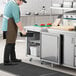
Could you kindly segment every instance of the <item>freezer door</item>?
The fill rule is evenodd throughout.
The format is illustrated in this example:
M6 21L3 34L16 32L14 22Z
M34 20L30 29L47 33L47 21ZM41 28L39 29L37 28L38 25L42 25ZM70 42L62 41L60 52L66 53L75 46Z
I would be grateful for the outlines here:
M41 51L41 58L45 60L47 60L51 62L59 63L59 37L55 35L42 34L41 42L42 40L41 44L42 42Z

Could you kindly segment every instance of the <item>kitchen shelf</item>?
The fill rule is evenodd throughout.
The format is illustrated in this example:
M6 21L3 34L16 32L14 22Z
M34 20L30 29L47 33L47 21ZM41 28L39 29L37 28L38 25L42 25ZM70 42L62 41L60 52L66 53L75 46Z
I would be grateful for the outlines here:
M40 40L30 40L30 42L36 43L40 43Z
M62 14L69 14L67 13L71 14L72 11L72 15L74 13L75 15L76 11L76 8L72 8L71 6L71 8L61 7L50 7L51 10L59 10L63 12L59 14L60 13L56 14L53 13L50 15L54 17L52 18L54 18ZM76 18L69 17L71 18L64 18L62 19L72 20L76 20ZM74 11L74 12L73 13L73 11ZM63 25L63 22L62 23Z
M50 16L50 14L44 14L42 15L20 15L23 16Z
M76 8L65 8L61 7L63 8L59 7L49 7L52 9L58 9L69 10L76 10Z
M51 16L56 16L61 15L63 14L51 14Z

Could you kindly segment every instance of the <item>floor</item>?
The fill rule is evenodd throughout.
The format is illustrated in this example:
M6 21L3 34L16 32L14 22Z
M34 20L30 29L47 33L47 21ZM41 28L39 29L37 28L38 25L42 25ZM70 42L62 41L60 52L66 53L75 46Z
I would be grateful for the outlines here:
M33 57L33 60L31 62L29 61L30 57L29 55L27 58L26 53L26 38L24 37L20 37L18 36L16 43L16 54L17 58L22 59L22 61L27 63L39 66L50 69L57 71L59 71L65 73L70 74L74 76L76 76L76 70L74 69L67 68L58 66L59 65L53 65L49 63L44 63L42 66L40 59L38 58ZM0 37L0 63L3 63L4 47L5 45L5 40L2 39L2 37ZM0 76L18 76L4 71L0 70Z

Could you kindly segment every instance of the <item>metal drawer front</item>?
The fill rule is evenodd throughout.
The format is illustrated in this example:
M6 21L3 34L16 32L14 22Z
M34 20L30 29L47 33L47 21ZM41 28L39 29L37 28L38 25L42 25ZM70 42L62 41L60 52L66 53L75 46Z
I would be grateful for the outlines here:
M75 68L76 66L76 56L75 58Z
M76 47L76 38L74 38L74 41Z
M75 47L75 57L76 55L76 45Z

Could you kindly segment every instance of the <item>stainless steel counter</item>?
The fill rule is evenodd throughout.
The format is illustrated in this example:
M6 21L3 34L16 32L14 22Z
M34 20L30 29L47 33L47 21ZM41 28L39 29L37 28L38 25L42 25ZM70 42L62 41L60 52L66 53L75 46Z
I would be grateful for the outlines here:
M41 30L44 28L32 26L27 26L25 27L23 28L27 30L35 31L43 33L50 34L50 33L53 34L59 34L70 35L76 37L76 31L66 31L62 30L52 29L48 28L47 30L49 31L47 33L45 28L45 32Z
M39 36L41 36L40 41L41 54L41 58L45 61L47 60L48 61L54 63L54 62L60 65L61 63L64 67L65 66L73 68L76 68L76 53L75 55L76 51L76 31L67 31L54 29L47 28L49 29L38 27L32 26L23 27L26 29L26 31L30 30L28 31L33 31L38 32L42 35ZM49 59L49 57L53 57L53 59Z

